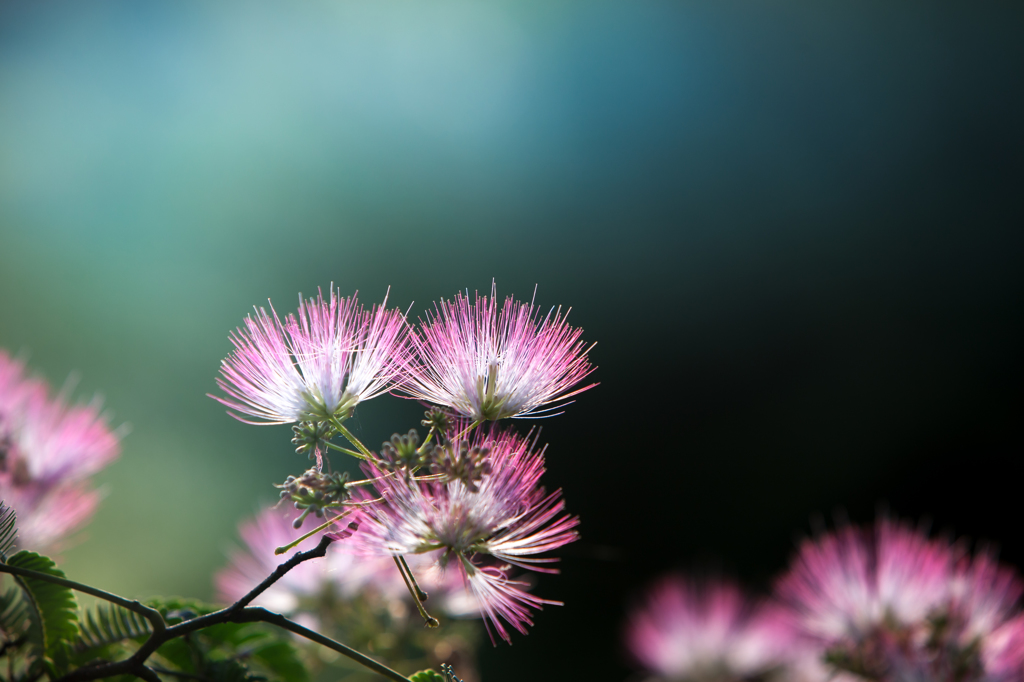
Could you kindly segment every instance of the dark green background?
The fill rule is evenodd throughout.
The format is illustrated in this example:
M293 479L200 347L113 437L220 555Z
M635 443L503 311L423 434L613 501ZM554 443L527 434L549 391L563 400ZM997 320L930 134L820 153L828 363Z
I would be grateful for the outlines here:
M67 3L0 5L0 346L29 353L32 366L56 385L77 370L83 397L101 390L116 424L131 423L122 458L100 477L108 495L83 541L62 562L70 576L130 595L178 593L206 598L238 522L274 496L270 483L305 466L288 446L288 428L239 425L208 397L231 329L269 296L281 312L330 282L373 303L391 286L391 303L420 313L434 300L466 288L530 297L536 283L541 305L572 305L571 321L585 329L602 384L545 426L551 487L562 486L584 538L564 551L563 576L542 579L538 592L568 602L540 613L531 635L484 654L484 679L622 679L628 672L617 638L628 596L668 568L718 567L765 588L817 514L871 521L878 505L953 533L994 540L1009 561L1024 563L1017 465L1021 458L1024 133L1024 13L1015 2L967 8L920 3L325 3ZM418 406L385 396L359 408L357 432L372 444L415 423Z

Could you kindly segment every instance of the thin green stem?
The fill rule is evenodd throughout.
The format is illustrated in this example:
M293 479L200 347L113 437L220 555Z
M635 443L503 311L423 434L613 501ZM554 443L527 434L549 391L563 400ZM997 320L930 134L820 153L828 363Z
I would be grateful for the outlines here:
M165 621L158 611L142 604L136 600L129 600L97 588L82 584L68 579L15 566L0 562L0 572L37 579L70 588L75 590L107 601L116 604L141 615L149 621L155 632L163 632L167 627Z
M348 510L330 519L323 524L317 527L288 544L280 547L275 548L275 555L283 554L317 533L322 531L352 513L353 510Z
M425 439L416 451L417 455L422 455L425 451L425 449L433 437L436 430L434 426L431 426L429 431Z
M428 613L422 603L420 593L425 595L416 585L415 581L406 563L402 557L398 556L394 556L394 560L405 583L411 595L419 613L424 620L427 627L434 628L439 627L439 621Z
M410 580L412 585L415 590L417 598L421 601L426 601L428 598L428 594L420 588L411 569L403 556L399 555L397 558Z
M377 457L364 445L338 420L335 417L332 421L333 426L362 453L364 459L373 462L377 462Z
M362 453L337 445L328 441L323 441L326 446L337 451L356 457L360 459L367 459Z
M364 479L357 481L349 482L345 485L348 487L359 487L373 484L377 482L394 476L394 472L389 472L382 476Z

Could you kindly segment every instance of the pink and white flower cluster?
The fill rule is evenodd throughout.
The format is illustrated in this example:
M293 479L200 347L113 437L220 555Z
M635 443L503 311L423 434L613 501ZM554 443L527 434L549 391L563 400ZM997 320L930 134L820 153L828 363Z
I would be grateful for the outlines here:
M556 572L547 566L555 559L537 556L576 540L578 519L565 514L560 490L548 494L538 481L543 473L543 450L537 451L532 442L515 434L478 432L466 448L456 440L447 447L458 452L469 453L487 448L490 472L481 476L479 482L451 477L423 482L371 468L370 472L380 479L375 486L385 503L368 507L359 514L359 531L349 540L355 551L372 556L433 554L437 570L461 577L499 638L511 641L503 620L523 634L532 622L529 609L559 602L539 598L522 589L525 584L509 578L512 566L542 572Z
M713 586L697 591L693 584L671 578L652 590L647 605L633 614L627 632L627 643L636 660L663 679L706 681L761 679L781 675L780 679L898 682L1019 682L1024 679L1024 620L1019 601L1024 588L1018 575L983 551L971 556L962 545L932 539L907 525L884 518L871 528L848 527L803 543L788 572L778 580L773 601L748 616L735 589Z
M18 514L19 547L35 550L54 548L61 540L84 524L94 512L100 496L90 483L88 478L110 463L119 453L119 435L110 429L97 400L84 404L69 404L65 391L51 398L47 386L43 381L26 376L24 363L0 349L0 498Z
M228 394L228 398L212 397L233 410L268 424L326 420L332 417L347 417L358 403L379 396L394 386L409 358L410 342L407 324L400 311L386 309L383 305L367 311L358 302L356 296L342 298L331 287L327 300L321 294L306 301L301 298L297 315L289 314L282 323L272 307L270 315L262 308L230 337L236 351L223 361L218 386ZM243 417L228 412L243 421Z
M531 623L531 609L558 603L532 595L513 573L514 568L552 573L555 559L541 555L576 539L577 519L566 514L560 491L549 493L538 482L544 470L544 452L533 441L482 423L511 418L549 416L575 395L596 385L576 386L593 371L580 330L569 326L560 308L543 315L535 306L508 299L499 308L493 284L490 296L456 296L455 301L441 301L416 328L398 311L383 306L366 311L352 298L340 298L335 291L300 302L298 313L282 319L261 309L230 337L235 349L223 362L218 384L228 397L217 397L239 420L261 423L293 423L299 452L316 452L318 469L306 473L315 480L326 448L343 449L364 459L368 479L346 488L341 501L336 483L325 496L285 492L306 513L343 515L359 529L344 543L353 553L378 560L404 556L413 573L437 573L464 586L468 598L484 616L490 632L509 642L508 625L524 634ZM421 446L407 437L399 458L369 452L343 425L359 403L390 391L439 406L424 423L432 429ZM359 449L358 453L329 442L340 434Z
M272 308L269 314L262 308L230 337L235 349L223 362L217 383L228 397L211 396L237 413L235 418L251 417L269 424L346 418L358 403L392 390L447 408L476 422L514 417L543 416L563 401L596 385L572 388L595 369L586 358L589 349L580 340L581 330L568 326L560 309L551 311L542 319L536 306L507 299L499 312L494 285L489 296L477 296L475 302L458 293L454 302L441 301L416 330L399 310L382 306L366 311L354 296L343 299L332 287L328 295L300 301L298 313L281 320Z
M1024 679L1024 619L1018 603L1024 586L1015 572L984 552L972 556L961 546L929 538L909 526L883 518L872 528L847 528L802 546L789 572L778 582L777 595L787 605L794 627L805 637L819 645L827 658L837 665L871 680L945 680L997 682Z

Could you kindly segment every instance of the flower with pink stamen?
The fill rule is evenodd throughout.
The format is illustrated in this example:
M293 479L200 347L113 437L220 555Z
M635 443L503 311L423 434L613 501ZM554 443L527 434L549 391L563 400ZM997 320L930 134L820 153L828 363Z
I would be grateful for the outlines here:
M86 479L110 463L119 453L119 433L110 430L97 399L88 404L69 404L65 390L51 399L45 383L25 376L23 364L0 349L0 497L18 513L19 546L38 550L53 546L88 520L95 510L100 496L87 485Z
M803 544L789 572L777 584L778 595L788 604L789 616L799 631L822 647L824 656L836 668L881 681L957 679L963 682L992 682L1014 679L1024 671L1020 627L1014 619L1022 586L1015 572L983 553L971 558L960 547L928 538L908 526L882 518L873 530L848 528Z
M420 481L399 474L391 476L372 468L383 503L363 508L358 530L349 541L367 554L412 555L440 551L436 562L441 571L456 566L500 638L511 641L502 619L522 633L531 622L529 609L559 603L535 597L521 589L524 585L507 577L511 565L543 572L557 572L545 565L557 560L538 555L576 540L578 519L565 514L560 490L549 494L538 483L543 471L543 450L535 452L533 442L512 434L478 434L468 442L446 444L448 460L486 462L486 467L453 467L465 474L462 478L447 475L436 481Z
M774 608L766 603L755 604L734 584L720 580L704 582L690 581L676 574L660 580L651 587L642 606L630 614L625 635L627 649L643 667L663 680L733 680L760 679L793 663L792 656L795 652L794 634Z
M332 592L345 599L351 599L364 592L369 592L388 601L410 599L409 592L393 560L385 556L368 557L346 552L342 543L334 543L324 559L300 563L254 600L254 604L291 614L297 612L304 602L321 598L325 592ZM270 507L239 528L245 547L231 552L230 565L214 576L219 599L228 603L235 602L263 581L285 558L274 553L276 548L290 543L303 533L292 524L294 513ZM431 602L441 604L441 608L450 614L462 616L473 612L462 597L462 588L458 582L429 569L434 558L426 556L415 556L410 563L422 587L431 594ZM314 536L297 545L295 551L305 551L315 547L318 541Z
M297 316L290 313L282 323L272 307L269 315L262 307L229 337L235 350L223 361L217 384L229 397L212 397L237 412L261 420L253 422L229 411L237 419L251 423L277 424L304 421L321 422L336 418L347 418L358 403L379 396L393 386L408 359L410 349L407 323L401 311L385 309L386 302L367 311L357 302L356 296L341 298L332 287L327 300L322 295L300 302Z
M596 385L591 384L575 390L570 390L595 369L587 360L588 347L580 340L582 330L567 325L561 308L553 309L542 319L533 304L518 303L508 297L499 313L495 287L493 283L490 297L477 295L474 304L459 292L453 302L441 301L413 337L418 357L409 367L410 376L400 389L410 396L450 408L474 421L496 420L504 418L546 416L566 403L559 403Z
M872 532L854 527L845 527L816 541L808 540L804 542L790 570L777 585L777 593L793 607L801 629L807 634L827 642L850 636L862 637L886 618L905 624L919 622L946 598L955 556L948 546L928 539L906 526L882 518Z
M1015 671L1024 680L1024 622L1018 614L1017 606L1024 587L1015 570L1001 564L989 553L982 551L973 557L963 556L958 563L949 588L951 605L950 611L958 615L954 624L956 642L962 649L977 645L982 648L982 657L992 662L994 668Z

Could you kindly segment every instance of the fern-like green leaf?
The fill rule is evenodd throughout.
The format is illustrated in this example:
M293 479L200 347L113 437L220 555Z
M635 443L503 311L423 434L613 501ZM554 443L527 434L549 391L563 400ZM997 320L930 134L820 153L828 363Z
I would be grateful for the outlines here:
M19 588L13 587L0 597L0 631L8 641L17 639L28 629L29 615Z
M100 603L92 610L84 613L80 622L80 632L72 647L75 654L132 639L148 636L152 631L152 626L143 616L115 604Z
M6 562L7 558L17 539L16 516L15 510L0 501L0 562Z
M38 579L21 576L13 576L24 592L31 622L28 633L28 639L37 658L58 661L66 657L66 646L74 640L78 632L75 598L71 589ZM7 564L62 578L66 577L51 559L32 552L22 551L9 558Z

